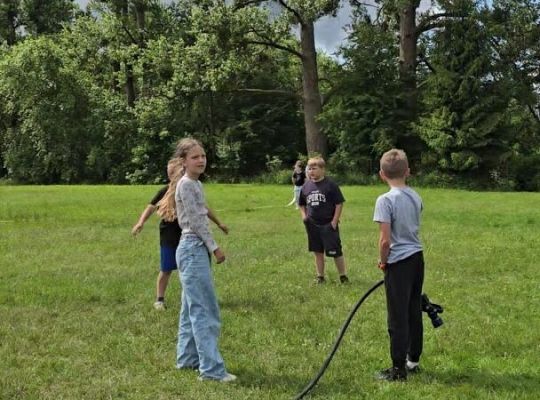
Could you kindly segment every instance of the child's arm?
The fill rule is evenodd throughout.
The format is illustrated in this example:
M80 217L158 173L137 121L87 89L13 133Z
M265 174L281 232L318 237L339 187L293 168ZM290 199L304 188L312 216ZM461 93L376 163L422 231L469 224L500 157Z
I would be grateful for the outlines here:
M379 267L383 270L385 269L390 251L391 235L391 224L389 223L380 222L379 225L380 230L379 243Z
M133 226L132 231L132 235L136 236L143 228L144 224L147 220L154 212L156 208L156 206L149 204L145 209L141 215L137 223Z
M306 207L303 205L299 205L299 208L301 215L303 221L307 221L308 217L306 211Z
M335 209L334 215L332 220L331 223L333 229L336 230L339 222L343 207L343 203L339 204L336 204Z
M220 222L215 214L212 209L210 209L207 205L208 218L212 221L226 234L228 234L229 230L228 227Z
M305 222L308 220L308 216L306 208L307 204L306 199L306 197L302 190L299 195L298 204L301 215L303 221Z

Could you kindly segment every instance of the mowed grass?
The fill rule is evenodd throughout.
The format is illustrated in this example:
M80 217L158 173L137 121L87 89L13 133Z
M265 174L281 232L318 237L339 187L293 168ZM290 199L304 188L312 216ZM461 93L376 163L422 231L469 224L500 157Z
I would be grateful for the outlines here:
M154 216L135 240L129 231L158 186L72 186L20 187L0 186L0 399L292 399L315 375L330 350L344 320L359 297L382 277L377 268L377 225L371 222L374 200L386 187L342 187L346 201L341 228L351 285L339 286L333 262L327 265L330 282L322 287L313 286L314 267L298 212L284 206L290 199L292 190L285 186L231 185L206 185L207 200L230 229L230 235L214 234L227 256L227 263L213 267L222 316L221 350L229 370L240 377L236 384L198 383L196 373L174 369L180 286L175 272L167 294L168 310L157 313L152 307L158 262L158 219ZM424 202L422 237L425 247L426 270L425 289L433 301L444 305L444 327L434 330L426 315L422 372L403 384L375 381L374 373L389 364L384 290L378 289L361 307L329 369L309 398L318 399L536 399L540 397L540 294L539 281L540 193L489 193L419 189Z

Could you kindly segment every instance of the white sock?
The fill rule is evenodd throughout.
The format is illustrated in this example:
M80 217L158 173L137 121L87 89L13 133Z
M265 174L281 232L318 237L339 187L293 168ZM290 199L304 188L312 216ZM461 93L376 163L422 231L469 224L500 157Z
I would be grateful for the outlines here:
M407 368L411 369L418 366L419 364L419 362L412 362L408 360L407 360L406 364Z

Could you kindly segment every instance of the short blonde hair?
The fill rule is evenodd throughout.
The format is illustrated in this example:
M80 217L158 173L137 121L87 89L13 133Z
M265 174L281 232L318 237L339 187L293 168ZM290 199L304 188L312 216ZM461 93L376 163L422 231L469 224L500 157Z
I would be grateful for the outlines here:
M383 154L380 160L380 168L384 173L386 177L390 179L403 178L407 175L408 167L409 169L408 161L406 153L402 150L398 149L391 149Z
M307 166L309 167L314 165L319 167L323 169L325 168L325 161L322 157L318 156L317 157L313 157L308 160Z

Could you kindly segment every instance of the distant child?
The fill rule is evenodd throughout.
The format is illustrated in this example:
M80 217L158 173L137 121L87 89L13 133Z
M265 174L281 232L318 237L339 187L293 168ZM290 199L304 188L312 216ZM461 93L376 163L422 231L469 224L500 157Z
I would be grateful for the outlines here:
M306 179L306 174L304 170L304 164L302 161L298 160L295 164L292 176L292 180L294 197L293 201L297 210L299 206L299 199L301 190L304 183Z
M306 228L308 239L308 248L310 252L314 252L317 276L315 282L319 284L325 283L325 254L333 258L340 277L340 283L349 283L346 271L345 261L342 250L338 224L345 200L338 185L325 176L325 161L319 157L309 159L307 167L309 179L305 181L300 193L299 204L302 218Z
M390 352L393 366L380 372L377 378L389 381L406 380L408 372L417 372L423 345L423 330L421 304L421 296L424 277L424 264L422 247L419 237L420 217L423 207L421 197L405 183L410 173L406 154L401 150L393 149L383 154L380 163L380 177L391 187L388 192L378 197L375 207L374 221L379 223L380 232L379 245L379 268L384 271L388 319L388 330L390 338Z
M156 289L156 300L153 307L157 310L165 310L165 294L172 271L177 269L175 257L176 251L181 235L181 230L175 217L172 221L167 221L162 218L159 225L160 239L160 271L157 278ZM158 203L164 196L167 191L169 186L163 186L152 199L141 215L138 221L132 228L132 234L135 236L140 233L149 217L156 211ZM175 187L179 177L181 166L179 159L171 159L167 166L167 173L169 180L169 184Z
M223 382L231 382L237 377L227 372L221 355L218 348L221 320L213 282L211 266L211 254L214 254L218 264L225 260L225 255L214 240L209 228L208 219L213 220L223 232L228 233L227 227L222 225L206 204L202 186L199 177L206 169L206 154L201 144L196 139L186 138L178 142L175 154L181 161L185 173L178 183L174 192L168 192L163 199L167 205L164 209L168 214L176 214L182 231L182 235L176 254L177 263L179 267L182 293L177 350L176 368L199 369L199 380L213 380Z

